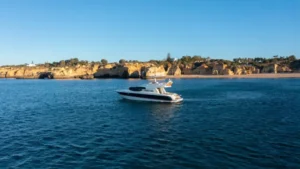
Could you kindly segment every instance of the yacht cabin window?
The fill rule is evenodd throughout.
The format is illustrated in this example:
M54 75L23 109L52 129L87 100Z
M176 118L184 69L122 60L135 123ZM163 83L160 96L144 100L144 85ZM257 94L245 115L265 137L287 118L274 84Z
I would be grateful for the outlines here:
M143 91L150 92L155 92L152 90L146 89Z

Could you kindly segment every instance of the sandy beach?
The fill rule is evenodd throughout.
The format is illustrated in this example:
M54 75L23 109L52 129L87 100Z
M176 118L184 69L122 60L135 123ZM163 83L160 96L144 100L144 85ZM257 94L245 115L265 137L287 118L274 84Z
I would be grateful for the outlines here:
M300 78L300 73L287 73L273 74L269 73L271 74L258 74L240 75L187 75L175 76L169 75L165 77L167 78Z

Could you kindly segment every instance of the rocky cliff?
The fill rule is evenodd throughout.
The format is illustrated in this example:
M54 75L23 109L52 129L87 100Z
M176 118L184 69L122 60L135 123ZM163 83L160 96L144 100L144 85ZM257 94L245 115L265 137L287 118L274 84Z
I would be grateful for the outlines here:
M237 66L233 68L234 75L243 75L252 74L256 74L260 72L260 70L252 66Z
M102 78L107 77L130 78L139 78L143 76L145 78L157 76L157 77L166 76L167 72L163 66L157 66L153 64L149 63L126 63L124 64L114 64L100 65L96 64L82 65L78 65L70 67L67 66L63 67L52 67L50 68L42 66L30 67L23 66L17 67L0 67L0 78L35 78L33 79L42 78L67 79L79 78L83 79ZM170 74L179 75L182 73L178 67L170 67L168 71Z
M153 64L149 63L126 63L124 64L109 64L104 66L100 66L98 70L94 73L95 78L115 77L124 78L136 78L152 76L155 72L155 68L157 68L156 70L157 76L159 76L165 73L165 70L160 68L164 68L162 67L157 67Z
M86 65L80 66L79 65L75 67L54 67L50 68L42 66L30 67L22 66L24 67L4 67L0 68L0 78L19 78L30 79L49 78L60 79L81 78L93 78L93 75L98 68L97 65L93 65L85 66Z
M104 65L100 63L99 64L93 63L85 64L83 65L77 64L73 66L37 66L33 67L21 66L12 66L0 67L0 78L16 78L35 79L40 78L69 79L78 78L82 79L105 78L117 77L118 78L142 78L163 77L167 75L172 75L176 76L185 75L244 75L256 73L279 73L296 72L285 65L281 65L273 64L256 67L248 65L244 65L230 66L224 63L212 62L208 64L201 62L197 62L193 64L174 64L166 63L162 64L152 63L147 62L145 63L125 63L121 64L113 63Z
M211 75L212 73L212 68L208 66L205 64L200 64L202 65L195 68L188 73L192 74L207 75Z
M41 78L41 75L46 74L44 73L48 72L48 68L42 67L1 67L0 70L0 78L25 78L34 79Z
M168 66L167 75L169 75L180 76L181 74L181 70L179 66L177 65L170 65Z
M93 74L95 73L97 69L96 69L98 65L88 65L90 66L82 65L83 66L78 65L75 67L54 67L48 70L50 71L53 76L54 79L64 79L77 78L81 78L85 79L89 78L93 78Z
M280 73L291 73L292 71L292 69L287 66L283 65L279 65L277 68L277 72Z
M216 63L218 64L213 64L212 74L217 75L234 75L234 74L231 69L228 68L226 64L220 63Z
M264 66L261 72L262 73L277 73L277 69L278 65L276 64L270 64L272 65L268 65Z
M168 74L167 73L165 70L164 66L160 65L162 66L156 66L146 67L142 73L142 77L145 78L163 77L164 77Z

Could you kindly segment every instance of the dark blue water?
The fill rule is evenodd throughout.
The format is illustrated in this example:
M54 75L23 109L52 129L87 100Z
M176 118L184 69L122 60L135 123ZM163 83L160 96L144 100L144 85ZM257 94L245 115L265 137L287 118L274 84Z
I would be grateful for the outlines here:
M171 91L181 94L185 100L180 104L166 104L135 102L121 100L114 90L147 82L143 80L94 80L90 81L70 80L8 80L2 79L0 83L0 168L20 168L25 169L44 168L173 168L300 168L300 79L188 79L174 80L174 85Z

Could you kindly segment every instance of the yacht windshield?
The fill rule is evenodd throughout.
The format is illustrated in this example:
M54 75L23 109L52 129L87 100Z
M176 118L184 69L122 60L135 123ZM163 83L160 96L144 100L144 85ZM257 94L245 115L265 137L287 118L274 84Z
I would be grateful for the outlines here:
M157 88L158 92L161 94L167 93L166 92L164 88L163 88Z
M141 91L146 88L144 87L130 87L129 90L134 91Z

